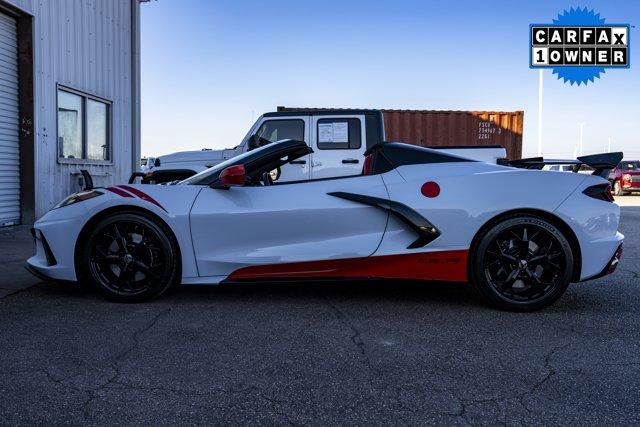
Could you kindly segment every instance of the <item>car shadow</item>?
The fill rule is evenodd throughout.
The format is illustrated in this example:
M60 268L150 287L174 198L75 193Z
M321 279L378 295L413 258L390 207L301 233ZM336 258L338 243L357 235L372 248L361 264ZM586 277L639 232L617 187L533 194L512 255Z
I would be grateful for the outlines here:
M485 306L469 283L380 280L351 280L349 281L316 281L241 283L214 285L184 285L174 287L155 301L181 304L196 303L249 303L258 301L278 303L295 302L295 303L316 302L320 300L345 301L364 303L376 303L384 301L390 303L425 303L437 305L468 306ZM97 293L72 284L61 284L41 283L35 288L58 297L101 299Z

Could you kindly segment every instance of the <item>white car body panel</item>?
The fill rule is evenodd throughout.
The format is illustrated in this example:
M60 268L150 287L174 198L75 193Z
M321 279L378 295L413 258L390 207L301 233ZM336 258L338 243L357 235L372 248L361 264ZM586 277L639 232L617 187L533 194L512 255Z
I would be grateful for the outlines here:
M328 195L331 191L350 191L388 199L388 195L380 175L372 175L333 180L326 180L262 187L241 187L225 190L205 188L199 195L191 213L191 221L194 249L200 274L204 276L225 276L240 268L251 265L295 262L316 259L336 259L372 256L381 241L387 221L388 213L374 207L355 203Z

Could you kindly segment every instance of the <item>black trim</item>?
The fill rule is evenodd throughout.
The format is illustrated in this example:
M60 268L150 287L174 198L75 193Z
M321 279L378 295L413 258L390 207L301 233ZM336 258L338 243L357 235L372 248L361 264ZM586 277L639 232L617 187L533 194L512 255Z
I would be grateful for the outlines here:
M71 280L55 279L47 276L38 270L34 267L25 262L24 267L26 270L38 278L46 282L50 282L60 284L76 284L79 282Z
M486 149L505 148L501 145L496 144L494 145L484 145L480 146L468 145L464 145L442 146L428 146L427 148L433 149L435 150L458 149Z
M138 176L142 177L141 183L144 184L151 184L149 183L159 184L186 179L196 174L197 172L190 169L163 169L159 170L155 170L145 173L134 173L130 178L129 183L133 183L130 179L136 180L134 179Z
M441 235L440 231L426 219L416 211L404 204L386 199L352 193L342 192L329 192L328 195L380 208L388 211L393 214L408 225L418 234L418 238L406 248L413 249L423 247Z
M614 254L607 264L600 273L582 280L581 279L580 283L597 279L602 277L613 273L617 267L619 263L621 257L623 244L621 243L616 250Z
M314 116L337 115L370 115L381 114L381 111L377 110L355 109L329 109L307 108L288 108L283 111L269 112L264 114L263 117L293 116L306 115Z
M92 190L94 187L92 176L90 174L87 169L81 169L80 171L82 176L84 180L84 186L83 190L87 191L88 190Z

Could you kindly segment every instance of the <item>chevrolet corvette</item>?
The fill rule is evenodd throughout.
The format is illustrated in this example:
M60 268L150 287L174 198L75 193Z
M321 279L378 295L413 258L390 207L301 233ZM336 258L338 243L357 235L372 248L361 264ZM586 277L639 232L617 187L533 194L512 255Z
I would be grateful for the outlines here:
M425 148L392 142L377 144L367 151L361 174L294 182L274 182L272 171L313 151L303 141L283 140L246 152L173 185L123 185L89 189L66 198L36 222L32 231L36 244L36 254L27 261L27 269L43 279L91 284L112 301L139 302L158 296L175 284L203 285L240 282L377 279L470 282L488 303L503 310L532 311L548 306L561 297L570 283L593 279L613 272L621 255L623 236L618 230L620 208L613 202L610 185L605 178L622 158L621 152L582 157L577 161L595 169L591 175L538 170L543 159L526 159L512 166L491 164Z

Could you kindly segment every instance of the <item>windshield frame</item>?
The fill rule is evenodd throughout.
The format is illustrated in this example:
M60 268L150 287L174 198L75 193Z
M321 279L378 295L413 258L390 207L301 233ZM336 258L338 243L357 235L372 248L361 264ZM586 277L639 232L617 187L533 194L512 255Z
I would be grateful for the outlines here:
M244 165L246 169L246 175L250 177L262 171L261 168L269 168L273 169L305 155L312 153L314 151L303 141L298 141L289 139L271 143L239 155L211 167L178 183L180 185L210 185L216 182L219 178L220 173L225 169L231 166Z

